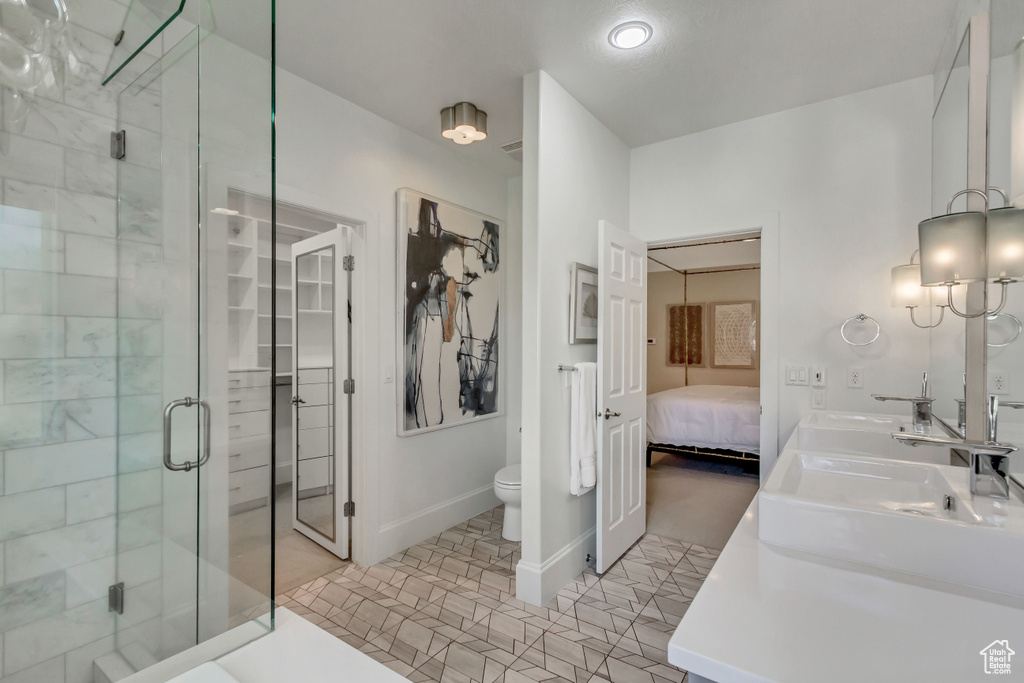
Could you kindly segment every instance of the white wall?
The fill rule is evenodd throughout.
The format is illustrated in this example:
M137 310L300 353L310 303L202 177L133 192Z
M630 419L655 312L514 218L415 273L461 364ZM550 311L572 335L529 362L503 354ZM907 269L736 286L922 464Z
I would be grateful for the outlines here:
M520 599L539 605L585 568L585 553L594 554L595 492L577 498L569 494L569 376L556 371L557 365L596 360L596 345L568 345L568 313L570 265L574 262L597 266L597 221L604 219L624 228L629 227L629 149L543 71L526 76L524 83L523 262L523 424L522 447L523 487L523 557L517 568L517 594Z
M506 463L506 421L504 417L400 439L396 434L396 383L383 381L386 366L396 378L396 190L406 186L503 220L507 218L509 180L462 159L456 145L421 138L289 73L279 70L277 89L278 198L367 223L367 235L363 245L369 257L357 277L366 277L362 332L366 350L362 366L368 381L363 385L365 469L357 469L356 478L366 481L366 490L357 491L357 525L369 525L363 542L356 538L356 560L368 565L498 504L492 489L494 473ZM515 239L502 240L501 255L507 290L519 288Z
M630 214L631 231L651 241L753 227L759 216L779 212L780 328L780 374L787 364L824 365L828 371L827 404L829 409L903 413L907 408L901 404L881 404L870 399L873 392L900 393L919 390L921 373L928 368L929 334L912 326L905 309L892 309L889 300L890 267L905 262L917 244L916 224L929 213L932 79L925 77L762 117L632 150ZM780 377L779 443L784 443L802 414L811 409L811 389L784 386ZM883 331L877 343L864 347L847 346L838 333L843 320L862 312L877 319ZM846 371L852 367L862 368L865 380L863 389L846 388Z
M510 283L506 288L505 312L508 330L504 350L505 367L507 372L506 389L507 408L506 427L506 461L508 465L521 463L522 437L522 358L523 338L521 333L523 316L521 276L522 264L523 177L508 180L508 206L507 239L504 243L503 262L510 272L514 272L514 286Z
M749 300L760 303L760 269L741 271L690 274L685 281L688 302L705 304L704 363L702 367L687 367L683 365L669 365L669 349L668 308L683 303L684 275L673 271L653 272L648 273L648 309L647 338L655 338L655 344L647 346L647 393L651 394L688 385L760 386L760 363L755 362L755 369L716 368L711 366L714 341L710 307L711 303ZM756 349L760 352L761 344L757 342Z

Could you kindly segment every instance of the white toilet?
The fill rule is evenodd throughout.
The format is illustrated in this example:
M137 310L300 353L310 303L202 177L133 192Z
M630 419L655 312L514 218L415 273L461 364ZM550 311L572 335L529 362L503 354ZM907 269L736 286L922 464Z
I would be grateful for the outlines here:
M521 503L521 466L517 464L501 468L494 477L494 490L496 495L504 504L504 518L502 530L502 537L507 540L518 542L522 540Z

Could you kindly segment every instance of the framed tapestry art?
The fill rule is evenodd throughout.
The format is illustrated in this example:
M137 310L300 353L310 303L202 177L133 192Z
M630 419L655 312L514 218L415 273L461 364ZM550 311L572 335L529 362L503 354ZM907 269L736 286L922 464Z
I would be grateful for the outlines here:
M499 390L499 353L501 334L500 305L504 289L499 257L501 221L406 188L398 190L398 325L398 435L407 436L498 416L502 408Z
M704 348L705 326L705 303L695 304L669 304L668 309L668 334L669 338L668 353L668 364L681 366L702 367L706 365Z
M713 337L713 348L711 362L712 368L752 369L756 368L757 322L755 301L710 303L711 328Z

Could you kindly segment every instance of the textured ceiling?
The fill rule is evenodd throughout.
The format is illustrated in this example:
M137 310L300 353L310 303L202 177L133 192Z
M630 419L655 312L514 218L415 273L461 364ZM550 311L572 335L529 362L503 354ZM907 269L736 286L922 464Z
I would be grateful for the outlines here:
M489 139L460 149L461 153L507 175L519 175L522 167L498 150L499 145L522 136L522 76L543 68L631 148L932 73L955 11L957 0L373 0L292 0L277 5L278 65L399 125L428 138L439 140L439 109L459 101L470 100L489 113ZM635 51L616 50L607 43L607 34L616 23L639 18L654 26L654 39Z

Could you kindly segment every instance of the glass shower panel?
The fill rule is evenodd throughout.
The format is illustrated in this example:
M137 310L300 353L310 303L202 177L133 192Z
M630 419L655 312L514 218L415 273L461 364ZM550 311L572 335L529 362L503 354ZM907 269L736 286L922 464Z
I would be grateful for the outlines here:
M199 468L174 469L201 458L199 371L204 362L199 353L200 251L198 223L198 85L199 33L195 30L119 95L119 125L127 131L126 154L118 163L118 386L120 402L118 433L117 581L124 583L124 609L117 619L117 650L137 670L197 644L197 602L199 550Z
M270 59L272 16L270 0L249 0L243 12L237 3L211 0L202 6L200 30L199 130L199 211L202 241L200 259L202 272L200 355L200 392L211 408L212 458L200 471L200 543L198 636L201 641L271 611L273 555L273 425L271 410L275 382L272 338L273 311L266 304L273 289L266 275L273 269L273 220L254 207L248 197L272 198L272 67Z

